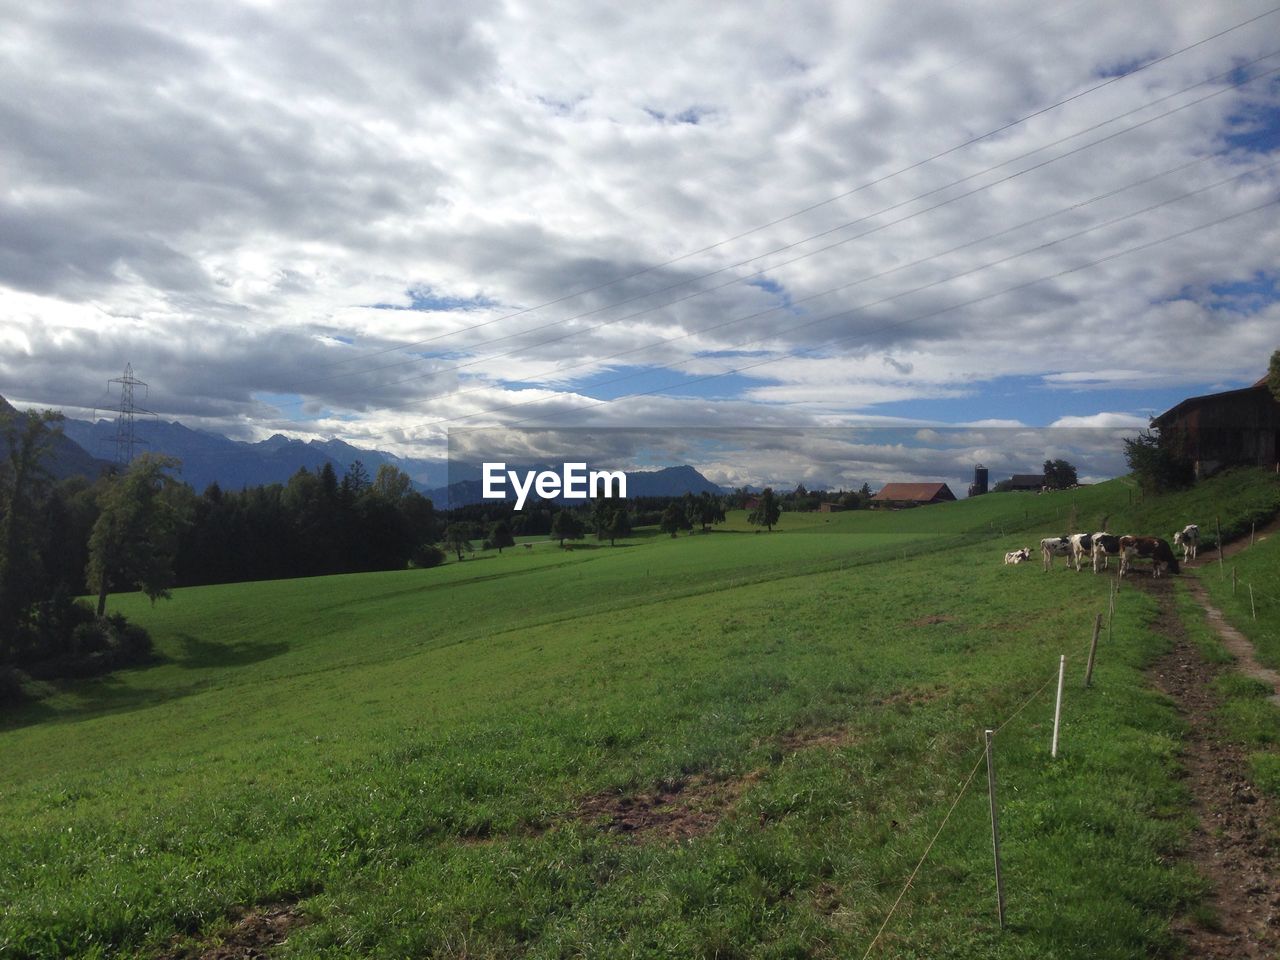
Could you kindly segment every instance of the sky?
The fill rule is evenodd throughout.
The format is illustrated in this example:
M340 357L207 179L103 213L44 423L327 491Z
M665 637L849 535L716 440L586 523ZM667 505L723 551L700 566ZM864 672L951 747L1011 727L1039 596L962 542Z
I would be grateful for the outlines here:
M161 417L238 438L334 438L411 457L443 456L449 430L540 426L683 430L771 428L798 438L777 460L700 463L718 482L832 481L806 437L853 426L1094 429L1133 432L1182 398L1256 382L1280 341L1280 11L1263 2L1069 0L1053 5L1002 2L650 4L550 3L0 3L0 393L19 407L54 407L83 418L112 408L126 363L147 386L137 401ZM872 479L910 478L919 462L880 457Z

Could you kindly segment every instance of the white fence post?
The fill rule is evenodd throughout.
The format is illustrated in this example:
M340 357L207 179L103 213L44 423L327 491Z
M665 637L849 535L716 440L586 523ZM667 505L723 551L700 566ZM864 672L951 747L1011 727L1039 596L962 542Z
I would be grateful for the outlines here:
M1001 865L998 810L996 795L996 785L993 748L994 730L988 728L985 732L985 742L989 795L989 803L992 829L993 847L999 926L1002 931L1005 925L1005 898L1002 878Z
M1058 750L1061 708L1063 695L1065 671L1065 655L1060 655L1060 663L1055 706L1051 753L1051 758L1056 758Z

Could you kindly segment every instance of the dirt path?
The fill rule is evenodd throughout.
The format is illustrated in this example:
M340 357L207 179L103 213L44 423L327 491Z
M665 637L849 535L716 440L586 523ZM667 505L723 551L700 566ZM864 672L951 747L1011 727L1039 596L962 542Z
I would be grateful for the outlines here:
M1182 756L1188 788L1199 825L1190 838L1188 854L1196 869L1210 882L1209 917L1197 913L1175 922L1175 930L1187 939L1188 957L1214 960L1275 958L1280 949L1280 853L1270 841L1273 806L1246 780L1247 759L1243 750L1223 738L1214 712L1218 702L1211 689L1216 669L1206 663L1190 642L1177 612L1170 581L1133 581L1157 597L1160 612L1153 628L1174 641L1173 649L1151 667L1152 684L1172 698L1188 727Z
M1197 578L1188 578L1185 582L1190 593L1204 610L1208 624L1217 634L1228 651L1236 660L1235 666L1240 672L1266 683L1274 691L1271 700L1280 707L1280 673L1262 665L1257 659L1255 650L1250 640L1226 620L1222 612L1211 603L1207 590Z
M1206 548L1198 552L1196 559L1186 564L1188 568L1194 569L1207 566L1218 561L1218 553L1216 548ZM1250 536L1245 536L1224 544L1222 553L1224 560L1231 557L1250 546ZM1280 531L1280 515L1270 521L1254 531L1253 538L1255 542L1263 540ZM1204 528L1207 532L1212 533L1208 528ZM1177 552L1181 554L1180 547Z

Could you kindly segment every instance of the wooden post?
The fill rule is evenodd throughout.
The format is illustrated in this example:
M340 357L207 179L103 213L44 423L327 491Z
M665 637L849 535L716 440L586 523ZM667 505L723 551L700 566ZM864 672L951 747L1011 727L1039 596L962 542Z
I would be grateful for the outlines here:
M1220 575L1222 575L1223 563L1223 548L1220 524L1220 518L1215 518L1215 524L1217 543L1218 556L1220 568Z
M1250 547L1254 546L1256 531L1256 521L1251 524Z
M1232 577L1232 594L1233 598L1236 594L1237 588L1237 568L1233 566Z
M990 816L992 829L994 864L997 895L999 929L1004 930L1005 920L1005 898L1002 880L998 812L993 748L994 730L988 728L985 733L986 756L988 779Z
M1252 584L1248 584L1252 619L1256 621L1256 608L1254 600L1254 594Z
M1060 721L1065 672L1065 655L1060 655L1060 664L1056 698L1054 714L1054 719L1051 752L1051 757L1056 758L1058 750Z
M1091 679L1095 661L1097 644L1101 627L1102 614L1100 613L1095 616L1095 621L1087 664L1085 682L1085 688L1091 686Z

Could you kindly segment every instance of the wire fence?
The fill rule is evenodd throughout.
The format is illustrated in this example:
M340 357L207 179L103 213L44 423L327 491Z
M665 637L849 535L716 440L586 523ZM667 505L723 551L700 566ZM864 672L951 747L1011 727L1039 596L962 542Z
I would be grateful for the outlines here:
M928 858L976 776L986 754L985 749L979 749L973 762L945 813L862 955L862 960L868 960L924 867ZM1098 615L1089 645L1089 666L1085 682L1087 687L1090 683L1094 658L1101 624L1105 620L1109 639L1119 594L1120 578L1112 575L1105 612ZM1055 669L1041 685L994 728L994 734L998 735L1035 702L1054 681L1059 679L1059 669ZM1251 614L1256 621L1257 599L1280 605L1280 599L1270 592L1261 590L1253 582L1240 580L1233 565L1232 572L1233 585L1244 584L1250 591ZM1058 717L1055 710L1055 745L1057 740ZM997 884L999 884L999 854L997 849ZM1221 569L1223 560L1219 553L1218 561ZM1250 546L1255 542L1251 533ZM1221 576L1227 576L1224 569ZM993 797L993 818L995 808Z
M941 821L929 840L862 956L862 960L868 960L925 864L931 852L972 783L987 754L986 748L980 749ZM1120 580L1111 576L1106 611L1097 615L1089 644L1085 648L1089 658L1089 666L1084 685L1089 687L1100 626L1105 619L1108 625L1108 633L1115 612ZM1049 686L1060 679L1059 665L1052 672L1039 687L1024 700L989 733L999 735L1033 703L1040 697ZM1055 710L1054 743L1057 742L1058 715ZM999 853L997 848L996 855L997 884L999 884ZM1003 897L1001 897L1001 910L1003 914ZM993 797L993 817L995 806Z

